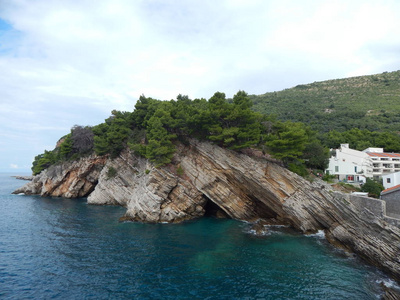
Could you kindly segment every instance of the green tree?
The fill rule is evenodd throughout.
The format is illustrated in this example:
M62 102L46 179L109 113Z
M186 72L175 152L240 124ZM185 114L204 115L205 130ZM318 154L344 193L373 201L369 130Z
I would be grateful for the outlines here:
M110 125L106 123L101 123L93 128L94 136L94 149L97 155L104 155L110 152L109 145L107 139L107 133Z
M94 149L97 155L102 155L109 154L113 157L117 157L127 144L127 140L132 130L133 123L133 119L132 114L125 112L120 112L114 110L111 117L105 120L105 123L100 124L94 127L93 126L94 140Z
M175 148L172 142L173 139L176 138L176 135L167 133L169 132L164 128L161 118L154 116L148 121L148 135L147 133L148 142L146 146L141 151L144 155L148 159L156 164L156 166L160 166L166 164L170 162L175 151ZM160 112L160 114L164 114L166 112Z
M35 159L33 163L32 170L33 174L36 175L40 173L43 170L54 164L57 160L55 153L53 151L49 151L45 150L46 151L42 154L35 157Z
M245 91L239 91L234 95L233 99L233 103L236 107L237 106L241 107L242 110L245 110L250 108L253 106L253 102L250 99L248 95Z
M305 146L301 159L304 160L307 167L313 169L325 170L327 168L329 161L329 150L328 148L323 146L319 141L315 139L307 144Z
M69 135L65 136L64 141L61 143L59 151L59 155L61 159L66 159L70 157L72 153L72 141L71 134L67 134Z
M293 161L301 160L301 156L302 156L308 140L306 129L304 124L300 123L283 122L277 122L274 126L273 133L266 137L266 145L269 153L274 157L281 160L286 164Z
M349 144L350 148L355 149L361 151L369 147L379 147L383 148L387 152L400 152L400 134L393 132L372 132L366 129L361 130L357 128L354 128L343 132L339 132L334 130L326 134L320 135L320 139L324 145L330 148L339 148L340 144Z
M361 186L361 191L364 192L368 192L368 194L370 197L379 198L381 192L384 188L382 184L372 179L368 178L366 179L366 183Z
M213 97L209 99L209 104L208 117L211 119L208 127L210 134L207 139L216 142L222 146L231 148L232 149L239 149L257 145L259 143L261 130L261 123L260 125L261 116L250 109L252 103L247 94L243 91L239 91L233 98L233 103L228 103L225 98L225 94L221 93L215 93Z
M134 125L140 128L146 128L147 124L147 122L151 117L157 109L157 108L161 101L146 97L143 95L141 95L135 105L135 109L132 115L132 119L134 123Z

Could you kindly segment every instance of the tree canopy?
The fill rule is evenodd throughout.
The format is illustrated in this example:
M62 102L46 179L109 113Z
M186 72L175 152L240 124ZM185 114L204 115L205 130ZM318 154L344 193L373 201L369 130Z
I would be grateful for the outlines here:
M93 153L117 157L124 148L129 147L158 166L170 163L175 151L177 141L185 143L189 137L210 141L220 146L235 150L251 147L260 149L281 161L290 169L300 174L306 174L306 167L321 170L325 169L328 162L329 148L337 148L343 143L348 143L352 149L363 150L369 147L381 147L387 152L400 152L400 139L398 123L400 119L400 105L397 101L400 89L399 71L394 72L312 83L277 92L267 93L259 96L249 95L244 91L239 91L229 100L223 92L217 92L209 99L191 99L186 95L179 94L176 98L168 101L162 101L141 95L137 101L132 112L124 112L113 110L110 117L105 122L95 126L74 126L68 134L61 139L55 149L36 156L32 168L34 174L60 161L71 160Z
M179 94L176 99L168 101L161 101L141 95L136 103L133 112L112 111L111 116L102 123L93 127L74 126L69 134L64 137L60 145L52 151L47 151L35 159L33 171L37 173L50 165L62 160L75 159L94 152L98 155L109 155L116 158L124 148L129 147L138 154L147 158L158 166L170 163L175 151L175 146L177 141L185 142L188 138L196 138L200 140L208 140L220 146L235 150L251 147L261 149L267 152L277 159L281 160L287 165L322 167L327 157L327 150L316 138L316 133L302 123L284 122L277 121L271 116L263 115L252 110L252 102L246 92L240 91L229 100L223 92L216 92L209 100L203 99L196 99L192 100L187 96ZM318 151L319 157L312 157L312 151Z

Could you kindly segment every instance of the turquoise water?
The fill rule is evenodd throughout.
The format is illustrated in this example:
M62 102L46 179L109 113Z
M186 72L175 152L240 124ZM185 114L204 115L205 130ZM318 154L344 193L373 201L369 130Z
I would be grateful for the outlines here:
M124 209L119 207L87 205L84 199L76 200L30 196L11 195L11 191L25 183L11 177L7 174L1 174L0 182L0 299L378 299L381 291L378 283L389 280L380 272L357 259L331 247L320 235L306 237L286 228L272 228L269 235L261 237L253 236L248 224L232 220L221 220L206 218L181 224L157 224L119 223L118 218L124 213Z

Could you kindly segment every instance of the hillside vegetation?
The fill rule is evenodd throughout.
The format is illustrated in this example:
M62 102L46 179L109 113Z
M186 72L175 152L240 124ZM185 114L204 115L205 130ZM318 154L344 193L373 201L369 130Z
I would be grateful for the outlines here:
M279 121L251 110L252 103L245 91L239 91L229 102L224 93L216 92L209 100L203 99L190 100L187 96L178 95L177 100L162 101L141 96L137 102L133 112L122 112L114 110L111 116L102 123L93 127L74 126L70 133L62 138L55 149L38 155L33 163L32 171L36 174L53 164L67 160L74 160L82 156L93 153L117 157L124 148L129 147L137 154L147 158L157 166L161 166L170 163L174 153L177 142L186 143L189 138L210 141L220 146L235 150L246 148L257 148L263 150L282 162L292 170L301 174L306 174L305 167L324 169L328 152L316 138L315 133L302 123L286 122Z
M301 85L281 91L268 93L261 95L251 95L250 97L254 104L253 109L258 112L265 114L275 114L279 120L285 121L304 122L314 130L324 133L334 130L341 132L355 128L371 131L400 131L400 71L396 71L379 74L324 81Z
M188 138L195 138L212 142L216 144L236 151L246 148L257 148L279 160L291 170L301 175L307 174L306 168L323 170L326 166L329 152L328 148L336 148L342 143L349 143L352 148L362 150L368 147L382 147L387 151L400 152L399 122L400 118L400 71L383 74L328 81L297 86L283 91L256 96L249 96L245 91L240 91L231 99L226 99L225 93L217 92L209 99L189 99L188 96L178 95L176 99L165 101L149 98L142 95L138 100L132 112L112 111L112 115L102 123L92 127L74 126L70 133L60 139L56 148L35 157L32 170L35 175L51 165L62 161L73 160L85 155L95 154L117 157L124 148L129 147L137 154L147 158L158 167L170 163L176 148L176 143L186 143Z

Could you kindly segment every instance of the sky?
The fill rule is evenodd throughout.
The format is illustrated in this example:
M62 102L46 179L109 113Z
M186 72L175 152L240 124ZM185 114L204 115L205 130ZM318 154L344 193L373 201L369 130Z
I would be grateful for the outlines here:
M250 94L263 94L317 81L400 70L400 1L340 0L301 0L77 0L0 0L0 172L22 173L30 170L34 157L46 150L53 150L59 138L68 133L74 125L97 125L109 116L112 110L133 111L137 99L142 95L162 100L175 99L178 94L188 95L190 99L201 98L209 99L216 91L224 92L230 98L240 89Z

